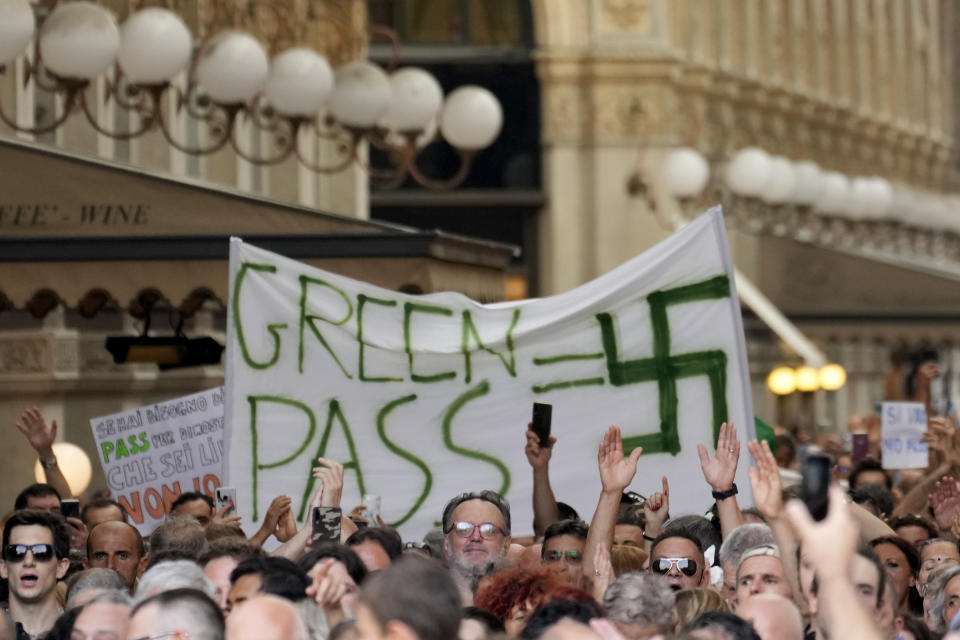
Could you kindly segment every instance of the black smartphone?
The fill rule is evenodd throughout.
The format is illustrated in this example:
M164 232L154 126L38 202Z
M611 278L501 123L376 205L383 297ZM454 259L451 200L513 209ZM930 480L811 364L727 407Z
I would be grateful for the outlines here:
M552 412L552 405L545 403L538 403L534 402L533 406L532 429L539 439L539 445L542 447L550 447L550 443Z
M230 507L224 514L236 513L237 497L237 492L236 488L230 487L218 487L215 491L215 508L218 514L224 507Z
M339 507L314 507L312 517L312 540L314 543L321 542L339 542L341 534L341 522L342 512Z
M813 519L819 521L826 517L828 509L828 491L831 480L831 460L828 456L811 455L806 458L803 464L802 469L801 497L805 503Z
M65 518L80 518L80 507L78 499L65 499L60 501L60 509L61 515Z

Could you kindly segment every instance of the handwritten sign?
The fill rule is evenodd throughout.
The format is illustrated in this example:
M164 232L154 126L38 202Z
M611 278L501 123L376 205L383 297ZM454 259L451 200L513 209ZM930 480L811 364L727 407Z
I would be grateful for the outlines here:
M644 448L633 490L646 494L660 489L662 474L670 475L672 513L702 512L714 501L699 472L697 442L713 447L721 422L734 420L742 441L752 438L754 428L739 304L734 291L722 215L715 209L646 253L590 283L550 298L482 305L455 293L409 296L322 271L233 239L226 362L228 485L237 487L241 514L253 533L274 495L291 495L295 515L302 520L316 486L310 470L319 455L345 464L344 510L359 504L362 494L382 495L382 516L411 540L438 524L445 502L462 491L492 489L510 498L516 535L532 532L532 473L523 451L533 401L553 403L553 433L558 439L551 462L551 481L557 499L571 504L589 520L600 492L596 447L610 424L622 427L625 449ZM751 503L745 460L736 477L744 505Z
M928 464L928 444L921 439L927 428L927 419L925 407L922 403L894 402L884 402L882 406L882 464L885 469L927 468Z
M162 519L181 492L200 491L212 496L220 481L223 466L224 398L223 386L195 394L110 415L92 419L91 424L103 471L112 496L123 506L133 524L144 534L149 533Z

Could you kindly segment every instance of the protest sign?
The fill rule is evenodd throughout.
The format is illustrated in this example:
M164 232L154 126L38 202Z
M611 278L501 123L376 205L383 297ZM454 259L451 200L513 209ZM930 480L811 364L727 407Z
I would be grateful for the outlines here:
M102 468L112 497L122 505L131 523L143 534L148 534L159 523L181 492L199 491L212 496L220 481L223 466L224 400L223 386L198 393L90 420Z
M899 402L883 402L882 407L882 467L888 469L926 468L928 464L928 444L922 439L927 427L927 421L925 405L921 403Z
M660 489L662 474L671 477L671 513L702 512L714 501L700 471L696 443L705 443L711 451L722 421L735 421L741 442L754 437L754 426L740 315L721 212L716 208L630 262L576 289L548 298L482 305L454 292L409 296L325 272L232 239L227 362L227 484L237 487L240 512L253 533L274 495L291 495L295 514L302 521L316 486L309 471L318 455L335 459L346 465L343 509L348 512L366 492L382 496L382 516L411 540L438 524L445 502L462 491L492 489L509 496L516 536L532 532L532 472L523 452L533 401L553 404L553 434L558 438L550 466L554 494L590 519L600 492L596 450L609 424L623 428L625 450L644 447L633 489L645 495ZM751 503L745 447L737 477L742 501Z

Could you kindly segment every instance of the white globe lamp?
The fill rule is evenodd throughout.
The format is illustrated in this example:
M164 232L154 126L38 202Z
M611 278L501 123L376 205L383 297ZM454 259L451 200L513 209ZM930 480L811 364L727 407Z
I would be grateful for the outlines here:
M11 62L17 58L26 48L34 34L36 28L34 14L28 0L0 0L0 64Z
M333 73L326 59L310 49L304 48L293 48L282 52L273 58L264 90L264 95L277 112L284 116L306 118L312 118L329 97L333 87Z
M104 8L91 2L79 1L59 4L44 21L39 34L39 47L44 64L54 74L63 78L86 80L92 80L104 72L114 63L120 44L119 28L112 14Z
M709 178L710 172L709 165L704 156L694 149L684 147L671 150L664 159L663 170L663 182L667 191L677 198L687 198L694 197L701 193Z
M448 95L440 115L440 131L446 141L456 148L467 151L475 151L489 146L498 136L502 127L503 115L501 105L495 96L487 89L472 85L466 85L458 88Z
M261 43L250 35L239 31L224 31L214 36L200 51L196 66L196 79L201 87L214 102L229 105L248 103L261 90L268 76L269 64L267 53Z
M747 197L759 197L768 181L772 170L772 161L769 155L760 148L750 147L738 151L731 159L726 171L726 183L733 193Z
M370 129L385 115L391 105L392 91L389 79L380 67L368 62L353 62L337 69L335 73L334 88L329 101L329 111L341 125L357 129Z
M803 206L812 206L819 195L822 188L822 172L820 168L816 163L809 161L802 161L795 164L796 180L794 192L792 196L792 201L797 204Z
M823 175L822 188L814 205L818 211L832 215L842 215L846 213L850 194L850 182L848 178L839 172L829 171Z
M383 120L383 124L392 131L403 133L423 131L437 116L443 103L443 90L434 76L421 68L413 67L400 68L390 75L392 98L390 107Z
M118 62L123 72L132 83L145 85L154 85L168 82L188 65L192 51L192 37L187 27L178 15L166 9L155 7L150 7L134 13L123 24L120 29L120 45L117 57Z
M774 156L771 160L769 177L760 194L760 199L769 204L783 204L789 201L795 192L797 179L793 164L785 158L780 156Z

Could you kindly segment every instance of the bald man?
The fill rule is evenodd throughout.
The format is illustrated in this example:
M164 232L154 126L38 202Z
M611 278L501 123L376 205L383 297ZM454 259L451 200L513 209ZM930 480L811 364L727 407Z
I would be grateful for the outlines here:
M128 523L117 521L105 521L94 526L90 531L87 541L87 557L84 564L89 568L108 568L117 571L127 582L132 594L138 579L144 572L149 560L142 537L137 529Z
M762 640L803 640L803 623L801 615L794 603L779 595L772 593L759 593L750 596L739 602L735 613L742 619L751 623Z
M226 627L226 640L310 640L310 636L306 625L301 618L297 610L288 600L270 595L259 595L243 602L236 606L227 618Z

